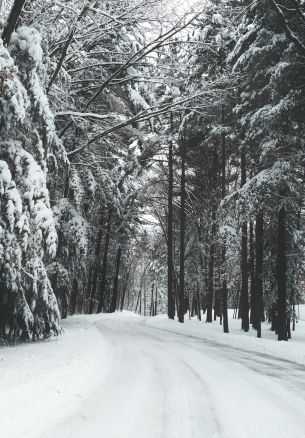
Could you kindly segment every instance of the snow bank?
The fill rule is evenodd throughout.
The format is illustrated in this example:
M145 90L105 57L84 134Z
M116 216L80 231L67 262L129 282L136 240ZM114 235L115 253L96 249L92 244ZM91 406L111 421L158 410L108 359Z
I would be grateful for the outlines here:
M0 413L1 435L6 438L28 438L34 435L43 436L43 431L51 424L82 404L82 398L92 392L103 376L103 370L107 373L107 367L111 360L111 350L101 333L96 327L95 322L102 317L98 316L75 316L63 321L64 331L62 336L44 342L30 343L9 347L0 347Z
M202 338L202 340L220 344L224 346L266 354L271 356L305 365L305 304L299 307L299 320L296 326L296 331L292 332L292 339L287 342L277 342L277 336L270 329L270 323L262 323L262 339L257 339L255 330L251 328L248 333L244 333L241 329L241 320L233 319L231 310L229 313L229 326L230 334L223 334L223 327L219 325L219 320L212 323L206 323L204 314L201 322L194 318L190 320L186 314L185 319L185 323L181 324L176 321L169 320L166 315L160 315L146 320L146 324L152 328L166 330L198 338ZM296 311L298 315L298 309Z

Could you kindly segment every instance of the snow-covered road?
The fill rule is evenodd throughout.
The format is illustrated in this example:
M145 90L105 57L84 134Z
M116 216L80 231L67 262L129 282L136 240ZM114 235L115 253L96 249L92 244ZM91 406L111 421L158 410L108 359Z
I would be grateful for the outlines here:
M109 346L109 353L100 374L96 379L96 388L85 395L80 390L81 403L62 414L56 421L49 420L44 429L43 438L180 438L214 438L245 438L303 438L305 434L305 366L259 353L233 348L214 342L160 328L148 326L143 319L106 318L94 323ZM42 433L34 436L40 438Z

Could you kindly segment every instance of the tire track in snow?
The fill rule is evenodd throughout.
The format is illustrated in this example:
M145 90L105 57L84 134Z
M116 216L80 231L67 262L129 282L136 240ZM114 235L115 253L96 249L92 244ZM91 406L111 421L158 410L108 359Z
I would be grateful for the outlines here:
M95 325L106 340L111 351L111 361L105 370L101 370L101 377L96 383L97 389L82 400L82 408L63 419L44 434L44 438L72 438L178 438L258 438L286 438L290 436L300 438L304 436L305 421L303 415L305 411L305 395L301 396L301 391L293 391L294 386L305 377L304 371L298 367L296 376L289 375L289 384L283 381L286 371L284 363L273 358L256 355L245 350L238 350L208 342L198 338L157 328L152 328L138 320L134 322L116 318L103 319ZM278 366L275 377L271 374L272 369ZM294 369L292 363L288 367Z

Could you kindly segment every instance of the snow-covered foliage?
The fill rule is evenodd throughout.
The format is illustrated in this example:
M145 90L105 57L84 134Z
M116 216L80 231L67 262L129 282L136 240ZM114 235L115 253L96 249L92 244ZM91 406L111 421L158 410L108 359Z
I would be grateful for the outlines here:
M36 70L41 60L41 50L39 36L36 31L21 27L21 32L13 34L10 54L0 41L1 91L0 99L1 113L1 151L0 155L1 171L0 195L1 199L1 254L0 258L2 287L1 302L6 304L7 310L4 325L8 325L11 331L22 332L21 336L26 339L33 333L37 336L59 332L59 314L56 300L45 269L44 260L55 257L57 245L57 234L47 186L46 164L44 159L51 139L45 139L38 129L50 115L47 99L40 85ZM32 62L26 63L26 72L23 68L21 51L26 51ZM53 123L53 135L55 136L54 121ZM18 43L20 51L16 48ZM15 57L19 62L15 63ZM38 118L40 122L34 122Z
M59 332L59 312L63 318L70 312L112 311L119 306L139 309L142 292L151 293L151 313L166 309L166 289L172 287L177 311L187 306L192 313L207 309L210 322L214 305L215 316L225 317L227 303L237 306L240 289L250 289L241 307L252 312L262 279L264 310L275 315L280 285L279 259L284 260L287 290L287 317L292 316L289 307L302 296L300 287L304 273L304 226L303 197L305 137L304 126L304 70L305 34L302 15L287 6L278 10L276 2L265 0L248 4L226 0L202 2L198 16L192 11L174 25L175 17L166 15L163 2L135 0L92 1L58 2L35 0L27 3L12 34L0 44L0 266L1 270L0 311L6 318L0 330L20 330L23 338L37 334ZM263 219L263 250L260 246L258 221ZM167 284L167 273L172 269L172 286ZM168 232L174 248L169 250ZM263 267L258 270L260 255ZM285 240L281 254L281 237Z

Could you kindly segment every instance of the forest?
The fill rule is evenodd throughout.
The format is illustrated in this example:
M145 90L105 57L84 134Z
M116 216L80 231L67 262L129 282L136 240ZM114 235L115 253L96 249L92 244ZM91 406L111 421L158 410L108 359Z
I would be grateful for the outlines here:
M296 306L304 301L305 260L304 207L305 155L305 0L211 0L181 3L157 0L3 0L0 8L0 343L48 338L61 332L61 320L72 314L110 313L126 309L148 317L163 313L181 323L190 316L223 326L224 334L230 331L229 309L233 309L245 333L253 327L260 339L262 323L268 320L279 341L290 339L296 327Z

